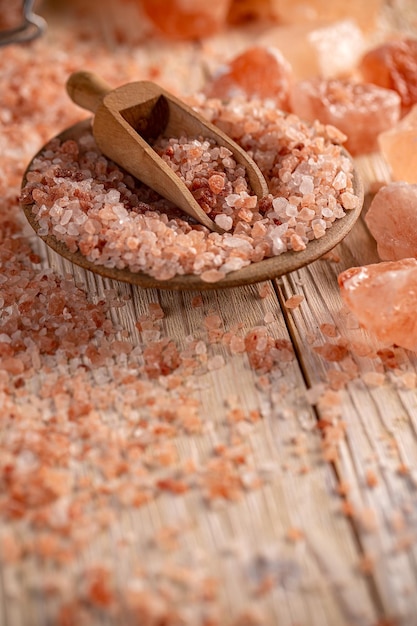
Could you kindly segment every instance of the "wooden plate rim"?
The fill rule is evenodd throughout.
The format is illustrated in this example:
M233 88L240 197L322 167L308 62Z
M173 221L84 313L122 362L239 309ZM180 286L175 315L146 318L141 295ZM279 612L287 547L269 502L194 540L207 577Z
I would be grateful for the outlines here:
M81 267L104 277L136 285L145 288L155 288L177 290L195 290L222 289L260 282L276 278L296 270L316 260L331 250L347 236L361 213L364 197L363 185L355 167L353 175L353 185L355 194L359 199L358 205L355 209L348 211L344 217L337 220L322 238L309 242L305 250L297 252L289 251L278 256L266 259L230 273L223 279L215 283L208 283L204 281L197 275L179 275L169 280L161 281L142 272L132 272L127 269L108 268L90 261L78 251L72 253L64 243L56 239L53 235L39 236L47 245L61 256ZM68 139L74 139L91 125L91 117L68 128L54 137L64 141ZM32 211L32 205L22 205L22 208L28 221L37 234L38 224ZM32 159L27 167L22 180L22 188L26 183L27 173L30 169L34 160L46 149L46 143ZM345 154L351 158L348 152L344 150Z

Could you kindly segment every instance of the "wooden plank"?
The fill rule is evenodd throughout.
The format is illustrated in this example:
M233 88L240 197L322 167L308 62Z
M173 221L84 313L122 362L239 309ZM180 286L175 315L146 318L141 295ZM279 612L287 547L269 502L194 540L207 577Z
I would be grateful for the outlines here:
M357 572L359 553L348 519L339 514L337 488L332 468L322 462L320 433L316 427L316 418L306 397L303 379L296 360L284 349L270 371L258 374L250 366L247 353L231 355L225 343L207 341L206 315L219 315L222 333L237 331L241 337L257 326L263 326L266 313L273 314L266 328L270 337L287 342L288 334L273 289L266 298L260 298L258 287L201 293L201 306L195 306L200 294L141 290L99 278L73 267L37 242L40 253L47 254L47 263L62 276L73 272L76 282L84 284L93 302L104 298L115 303L108 314L139 351L128 367L134 372L141 363L147 340L137 332L136 321L149 310L149 304L158 302L165 314L160 326L161 338L171 339L184 351L195 339L208 349L199 369L189 372L184 389L197 402L200 428L191 433L178 428L166 439L153 438L145 448L150 471L146 479L152 483L151 498L139 508L128 505L108 510L107 499L90 506L91 522L110 511L114 517L97 536L79 537L81 548L65 570L52 568L46 561L34 562L31 558L5 568L20 578L17 596L7 598L7 609L20 612L25 626L45 623L63 603L82 622L106 624L136 623L132 615L143 590L146 594L146 605L150 611L178 610L187 623L201 623L205 613L225 625L250 614L255 623L313 626L368 625L375 623L377 614L369 585ZM119 446L127 443L127 433L140 414L133 416L120 403L129 389L121 384L114 404L109 404L96 426L111 424L113 436L119 438ZM86 578L92 566L99 566L115 599L109 611L85 597ZM93 484L99 466L87 461L82 465L74 458L74 476L82 472ZM186 486L184 494L154 487L157 480L182 480ZM58 591L48 599L44 587L55 572ZM104 444L99 431L88 439L98 453ZM216 489L226 489L224 497L206 497L209 484ZM218 369L208 369L206 364L219 355L223 361ZM175 455L166 465L158 463L159 454ZM218 459L225 461L220 467L225 474L213 479ZM64 376L76 375L77 371L61 364ZM154 383L163 395L166 380ZM232 408L241 409L243 416L231 416ZM36 538L36 531L29 526L26 536ZM111 478L108 487L115 485L117 495L117 478ZM259 410L260 420L249 414ZM76 531L69 541L75 547ZM69 494L70 500L78 495L75 490Z
M341 262L320 261L283 279L277 286L280 301L284 302L293 295L301 292L305 297L299 308L287 313L287 325L298 352L303 370L310 386L322 391L336 386L341 376L346 376L346 382L333 392L333 401L337 403L337 417L318 399L316 406L319 418L343 422L344 433L337 443L337 452L332 460L345 499L340 507L350 519L364 555L363 565L373 582L386 618L395 618L400 625L413 623L417 606L415 593L416 583L416 538L414 517L416 490L414 467L417 457L415 418L417 406L415 388L406 388L406 382L414 379L417 364L415 355L396 348L397 367L376 353L382 347L357 322L342 303L337 285L337 275L346 268L378 261L374 243L363 223L358 223L354 230L336 251ZM380 158L361 162L362 171L367 176L368 190L377 181L387 180L387 167ZM348 357L334 363L320 356L314 349L328 343L347 345ZM335 329L337 335L331 339L325 332L324 322ZM383 376L381 386L372 383L372 372ZM369 355L360 357L359 344L369 346Z

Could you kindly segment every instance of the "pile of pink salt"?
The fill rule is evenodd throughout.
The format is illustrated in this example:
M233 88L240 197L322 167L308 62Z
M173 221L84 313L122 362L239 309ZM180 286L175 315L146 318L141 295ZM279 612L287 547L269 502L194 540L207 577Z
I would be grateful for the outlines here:
M223 146L218 146L215 141L203 138L193 139L184 137L167 139L161 138L153 144L154 149L185 183L200 206L223 230L229 231L236 226L239 220L243 219L250 223L254 219L253 211L257 205L257 197L252 193L247 180L245 168L237 164L231 151Z
M354 155L376 151L378 147L378 138L379 134L395 125L400 117L401 104L399 95L393 90L387 89L368 83L356 83L349 80L314 78L296 82L292 88L290 98L292 110L302 118L311 121L317 119L326 124L332 124L347 136L346 148Z
M417 319L415 313L417 306L417 259L405 259L398 261L388 261L366 266L350 268L340 274L338 280L343 299L362 325L386 345L394 344L413 351L417 350Z
M357 206L358 200L353 188L353 166L351 160L345 156L339 143L343 137L334 128L317 123L307 125L294 115L286 115L267 102L237 99L226 104L200 96L191 103L211 121L219 126L253 156L267 180L270 194L255 204L242 171L229 155L221 155L218 148L186 138L160 144L164 157L187 182L208 211L227 232L222 235L214 233L184 217L179 211L145 186L137 183L99 153L89 130L77 141L72 140L62 143L54 139L33 163L22 192L22 203L32 204L40 235L53 235L72 251L78 250L91 261L107 267L127 268L133 272L143 272L160 280L167 280L177 275L194 274L207 281L220 280L229 272L290 250L304 250L311 240L321 238L335 221Z
M383 187L375 194L365 218L366 223L377 244L378 254L382 260L398 260L417 256L417 184L409 184L402 182L394 182Z

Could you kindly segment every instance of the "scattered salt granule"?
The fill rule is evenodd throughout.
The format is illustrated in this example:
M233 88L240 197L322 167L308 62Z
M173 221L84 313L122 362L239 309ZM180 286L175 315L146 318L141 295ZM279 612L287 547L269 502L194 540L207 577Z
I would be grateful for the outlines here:
M340 274L338 280L342 296L347 305L355 314L363 326L377 337L384 344L394 344L410 350L417 350L417 320L415 314L417 303L417 259L405 259L398 261L389 261L376 264L348 269Z
M313 122L316 118L323 123L333 125L347 136L346 149L354 155L376 151L378 147L377 140L380 133L396 124L400 116L400 98L395 91L376 86L372 84L356 83L346 79L333 79L313 78L295 82L292 88L290 97L292 110L302 118Z
M320 329L322 333L328 337L335 337L339 334L338 331L337 327L333 324L328 323L324 323L320 325Z
M300 294L297 294L290 296L284 303L285 308L290 309L294 309L298 307L304 299L304 295Z
M379 387L383 385L385 381L385 374L381 372L370 371L362 374L361 379L368 385L372 387Z
M278 49L271 47L265 48L258 45L247 49L219 69L217 73L205 88L205 92L209 98L227 99L239 97L273 98L280 109L288 110L288 101L290 85L292 78L292 70L290 65Z
M393 180L402 181L410 183L417 183L417 153L416 149L417 137L417 103L394 127L380 134L378 140L381 152L389 166L391 171L391 176Z
M394 182L383 187L375 194L365 218L366 223L377 244L378 254L382 260L397 260L405 258L417 257L417 184L409 184L402 182Z
M407 112L417 101L417 39L406 38L408 39L394 39L377 46L368 51L361 59L358 68L364 80L386 88L395 90L400 95L403 112Z
M275 318L274 314L270 311L264 315L264 316L263 320L265 324L269 324L273 322L275 319Z

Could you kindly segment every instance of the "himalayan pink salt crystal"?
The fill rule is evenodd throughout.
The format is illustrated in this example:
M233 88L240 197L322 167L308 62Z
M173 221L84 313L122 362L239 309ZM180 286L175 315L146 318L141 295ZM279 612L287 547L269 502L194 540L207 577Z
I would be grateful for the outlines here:
M406 116L401 119L394 127L380 134L378 140L381 151L386 161L390 167L392 179L396 180L405 181L409 183L417 183L417 153L416 149L417 135L417 105L415 105Z
M348 2L343 1L315 0L271 0L273 12L277 19L283 23L301 23L322 21L329 22L334 22L344 19L349 18L355 21L363 30L370 30L374 28L383 0L351 0Z
M207 270L201 273L201 280L208 283L213 283L217 282L221 280L225 277L225 273L215 269L210 269L212 270Z
M389 41L368 51L361 59L358 68L365 81L371 82L382 87L395 90L400 95L403 111L408 111L417 101L417 39L402 39Z
M304 299L304 296L301 294L296 294L291 296L285 301L284 306L288 309L294 309L298 307Z
M348 75L356 66L365 50L366 44L364 35L356 23L350 19L347 19L329 24L324 22L281 24L267 30L259 37L258 45L273 46L281 50L292 68L294 76L298 79L310 78L314 76L321 76L327 78Z
M406 259L398 261L388 261L366 266L351 268L341 273L338 278L341 294L346 304L357 317L361 324L386 345L394 344L413 351L417 350L417 319L415 313L417 306L417 259Z
M395 182L381 188L374 197L365 218L366 223L377 244L378 254L382 260L398 260L417 256L417 184L409 184L402 182Z
M234 97L240 96L266 98L274 98L279 108L288 110L288 101L290 86L292 78L292 68L278 49L255 46L244 51L219 70L218 74L213 77L212 81L207 84L205 92L208 97L224 99L228 100Z
M212 35L222 29L225 25L230 4L230 0L212 0L208 3L204 0L165 0L142 0L141 4L145 13L157 30L165 37L170 39L181 40L198 39Z
M373 371L369 371L364 373L361 377L363 381L367 385L373 387L378 387L383 385L385 381L385 373Z
M324 124L333 125L347 136L346 148L354 155L378 150L378 134L392 127L398 122L400 115L400 98L396 92L370 84L356 83L348 80L314 78L296 82L293 86L290 97L292 110L301 118L312 122L317 119Z

